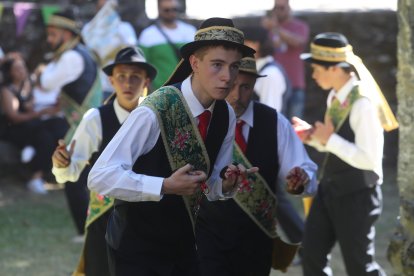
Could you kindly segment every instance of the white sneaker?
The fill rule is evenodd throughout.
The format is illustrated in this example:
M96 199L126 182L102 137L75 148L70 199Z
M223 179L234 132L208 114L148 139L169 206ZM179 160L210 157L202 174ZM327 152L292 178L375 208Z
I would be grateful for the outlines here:
M33 158L36 152L34 147L30 146L25 146L21 152L21 161L22 163L26 163L30 162Z
M27 184L28 189L34 193L39 194L47 194L47 191L44 186L44 181L41 179L38 178L30 180Z
M83 243L85 239L85 236L83 235L76 235L78 236L74 236L71 240L71 242L76 243Z

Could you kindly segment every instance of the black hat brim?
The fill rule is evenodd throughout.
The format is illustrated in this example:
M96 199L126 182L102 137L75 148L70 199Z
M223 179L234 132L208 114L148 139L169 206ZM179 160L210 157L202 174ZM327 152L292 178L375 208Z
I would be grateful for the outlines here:
M117 65L121 64L128 65L136 65L139 67L144 69L147 73L148 77L152 80L156 77L157 73L157 70L151 65L147 63L143 62L136 62L130 61L132 62L115 62L102 68L102 69L106 75L111 76L112 76L114 67Z
M316 64L324 66L334 66L340 64L348 64L350 67L351 65L345 62L332 62L324 61L313 58L311 53L304 53L300 55L300 58L305 61L305 62L310 63ZM344 65L343 67L345 67Z
M180 52L183 58L186 59L197 50L203 47L208 46L215 46L215 45L219 46L221 45L230 47L234 47L238 49L242 52L242 57L250 56L254 55L255 51L255 50L243 44L238 43L225 40L201 40L199 41L193 41L188 43L184 45L180 48Z

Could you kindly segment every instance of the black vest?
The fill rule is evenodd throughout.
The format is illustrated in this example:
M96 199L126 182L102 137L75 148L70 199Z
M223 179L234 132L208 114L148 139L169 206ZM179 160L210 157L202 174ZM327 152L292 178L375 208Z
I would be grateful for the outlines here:
M102 125L102 141L98 151L93 153L89 160L89 164L84 168L80 175L78 182L87 183L88 173L89 175L90 170L109 142L113 137L119 129L121 125L117 117L114 108L112 100L111 102L98 108L100 114Z
M372 188L377 184L378 176L372 171L358 169L341 160L340 158L333 154L328 153L328 158L320 184L321 189L334 196L340 196L352 193L365 188ZM354 142L355 136L351 128L349 121L349 115L339 130L337 134L348 141Z
M197 229L204 228L218 236L223 237L222 246L226 248L233 248L238 241L248 238L255 239L258 241L262 240L269 244L267 236L238 205L233 199L218 201L208 201L206 198L201 205L197 225ZM272 108L258 102L254 102L254 107L253 128L250 129L247 144L246 156L252 165L259 167L260 173L266 181L273 192L275 192L275 186L279 170L277 139L277 112Z
M189 252L189 248L194 248L194 240L193 229L188 212L184 204L182 197L177 195L163 195L162 199L158 202L152 201L130 202L115 200L116 210L121 220L120 224L125 223L126 230L124 231L135 250L146 252L150 251L171 256L178 256ZM207 173L211 175L219 150L228 131L229 119L229 114L227 103L223 100L216 101L205 144L206 146L211 165L211 171ZM146 154L139 157L134 164L133 169L135 173L168 178L172 173L167 157L165 148L160 135L153 149ZM124 247L121 243L120 247Z
M97 73L97 66L95 62L84 45L79 44L72 49L80 54L84 62L84 69L80 76L74 81L69 83L62 87L62 91L74 100L77 104L82 104L84 100L95 81L98 76Z

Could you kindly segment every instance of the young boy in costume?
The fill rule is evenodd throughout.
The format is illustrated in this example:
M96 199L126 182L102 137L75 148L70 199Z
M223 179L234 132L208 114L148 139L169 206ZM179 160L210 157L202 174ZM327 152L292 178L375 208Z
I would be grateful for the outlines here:
M324 122L317 121L313 126L298 118L293 119L297 131L304 142L320 151L327 152L319 174L320 183L305 225L302 261L305 275L332 275L329 265L329 255L335 243L339 243L348 275L386 275L374 258L375 223L381 213L382 205L381 185L383 177L382 162L384 138L383 129L387 131L397 128L398 124L377 84L359 57L355 55L346 37L339 33L321 33L315 37L310 47L311 52L301 55L303 59L311 64L313 78L322 89L330 90L327 100L327 107Z
M114 88L115 92L107 104L98 108L91 109L86 113L76 131L69 147L61 140L52 157L53 163L53 172L58 182L63 183L70 181L75 182L68 185L81 185L80 181L85 183L91 167L133 109L138 105L138 101L145 93L151 81L156 75L156 69L146 61L141 51L137 48L127 47L118 52L114 62L106 66L103 70ZM86 232L84 249L80 263L74 275L102 276L109 275L108 261L105 238L107 221L113 206L114 199L91 192L85 228Z

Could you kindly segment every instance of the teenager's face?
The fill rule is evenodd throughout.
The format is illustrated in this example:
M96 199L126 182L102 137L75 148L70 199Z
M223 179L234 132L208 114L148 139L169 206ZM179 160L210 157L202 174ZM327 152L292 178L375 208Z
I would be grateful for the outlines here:
M221 46L216 47L211 47L203 50L203 54L190 55L190 63L192 67L194 75L192 84L196 94L203 99L207 101L220 100L225 99L229 93L235 79L237 75L240 64L240 60L242 57L241 53L235 49L226 49Z
M311 64L312 70L312 77L321 88L325 90L328 90L332 88L332 81L334 78L334 67L327 67L317 64Z
M148 86L150 81L145 70L135 65L119 64L114 67L113 71L112 76L109 77L111 83L116 93L118 101L122 107L126 109L131 110L136 107L139 97L142 96L144 89Z
M63 44L64 40L64 30L54 27L47 27L47 41L52 50L56 50L57 49Z
M248 106L252 98L254 91L254 86L256 81L256 77L251 74L247 74L245 73L239 72L234 82L231 90L229 94L226 98L226 100L233 108L237 117L240 117L244 113Z

